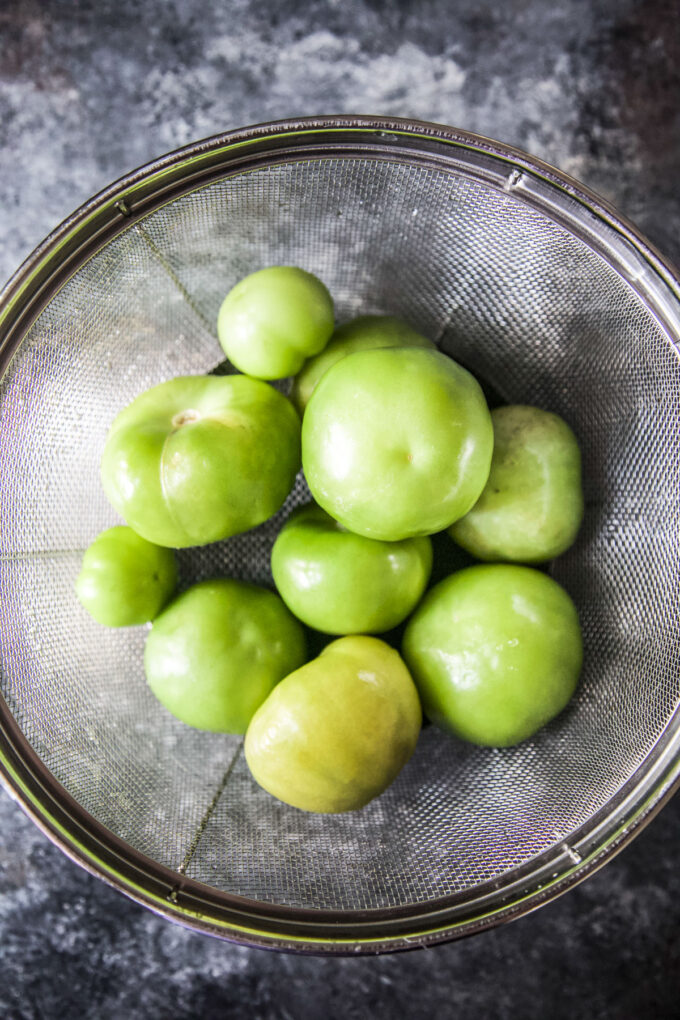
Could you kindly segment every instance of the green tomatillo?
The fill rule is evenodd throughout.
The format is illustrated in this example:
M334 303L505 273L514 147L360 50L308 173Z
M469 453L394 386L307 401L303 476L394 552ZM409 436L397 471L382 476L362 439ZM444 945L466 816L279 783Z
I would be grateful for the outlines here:
M160 545L178 547L204 545L250 529L276 513L291 490L300 464L300 420L290 401L265 382L238 375L180 377L161 384L141 394L115 418L107 438L101 462L102 483L109 501L131 527L144 537Z
M316 276L297 267L273 266L250 274L234 286L223 301L218 316L217 328L219 341L227 357L242 372L261 379L277 379L296 374L306 359L322 350L332 334L334 322L333 302L327 288Z
M295 615L309 626L329 634L380 633L397 626L413 609L421 597L429 578L432 565L432 548L430 538L418 537L392 543L367 538L348 531L316 505L311 504L296 511L283 526L274 544L271 559L273 577L281 597Z
M294 380L290 397L302 415L319 380L331 366L348 355L360 350L397 347L420 347L436 350L436 345L401 320L393 316L371 315L364 315L338 327L324 349L320 353L306 361Z
M575 540L583 515L580 451L575 436L567 424L557 415L532 406L512 405L496 408L491 414L494 431L494 449L488 481L476 505L448 529L454 540L478 559L530 563L543 562L563 553Z
M473 566L460 571L439 583L428 593L408 623L403 640L402 652L418 687L426 715L439 727L475 744L500 747L513 745L531 736L563 709L574 693L582 663L582 640L576 608L566 591L548 575L526 566L496 564Z
M351 531L372 538L393 541L443 530L472 508L487 481L492 453L493 433L490 415L480 386L469 372L440 352L418 348L390 348L358 351L340 360L323 375L311 397L303 418L302 437L303 467L313 498L329 513Z
M126 526L114 526L100 533L84 553L80 574L76 581L76 594L82 605L97 622L110 627L119 627L143 624L155 618L171 596L177 584L177 569L174 553L170 550L151 543Z
M170 712L186 724L204 730L233 733L244 733L252 716L279 681L305 661L306 647L302 627L275 593L231 578L199 583L178 596L156 619L147 639L144 658L147 679L153 693Z
M293 806L309 812L336 813L359 809L385 790L411 756L415 748L421 725L421 709L415 685L399 654L381 640L365 636L343 637L329 644L319 656L281 681L254 716L246 733L245 756L255 780L272 795Z

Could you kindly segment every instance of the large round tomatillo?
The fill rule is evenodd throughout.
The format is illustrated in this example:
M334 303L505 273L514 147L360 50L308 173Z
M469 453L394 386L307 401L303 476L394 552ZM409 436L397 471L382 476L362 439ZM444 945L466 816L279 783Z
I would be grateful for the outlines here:
M473 507L487 480L492 453L493 433L489 411L480 386L469 372L440 352L419 348L389 348L352 353L338 362L322 376L305 410L302 432L302 458L306 478L315 501L350 530L372 538L393 541L443 530Z
M403 654L417 685L426 715L438 726L472 743L491 746L510 746L531 736L564 708L575 690L582 662L582 640L576 608L566 591L548 575L529 567L499 564L474 566L458 571L435 586L426 596L408 623L403 640Z

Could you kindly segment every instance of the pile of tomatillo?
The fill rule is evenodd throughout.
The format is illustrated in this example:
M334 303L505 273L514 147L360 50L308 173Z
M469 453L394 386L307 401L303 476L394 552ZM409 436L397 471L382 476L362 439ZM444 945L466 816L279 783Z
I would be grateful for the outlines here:
M116 627L152 622L143 659L150 689L167 709L190 727L245 735L245 756L256 782L279 799L306 811L337 812L361 808L391 783L414 752L424 714L437 726L463 740L499 748L527 739L563 709L575 690L583 657L578 614L566 591L540 568L574 543L583 515L580 452L570 426L550 411L521 405L489 409L480 385L471 374L404 322L388 316L367 315L335 328L332 298L320 280L299 268L276 266L252 273L230 290L218 314L218 339L237 374L179 377L145 391L119 413L111 425L101 460L102 485L111 504L127 523L100 533L85 554L75 589L83 606L101 624ZM175 595L177 570L173 549L206 545L255 528L281 510L301 466L314 502L293 512L272 544L271 569L277 592L228 577L205 581ZM455 571L428 590L433 564L432 535L443 532L480 563ZM330 637L320 656L308 661L306 627ZM266 382L294 376L290 398ZM389 633L399 649L372 635Z

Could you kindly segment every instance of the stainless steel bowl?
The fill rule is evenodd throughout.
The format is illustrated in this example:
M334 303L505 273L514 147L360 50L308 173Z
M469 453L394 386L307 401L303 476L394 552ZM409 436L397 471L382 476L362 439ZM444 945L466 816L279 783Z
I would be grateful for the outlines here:
M125 177L86 204L41 245L7 286L0 300L1 651L0 772L9 790L51 839L77 862L153 910L199 930L254 945L312 952L377 952L425 945L475 932L524 913L564 891L610 858L672 793L680 771L678 589L679 288L675 271L607 204L557 171L514 149L454 129L411 121L332 117L256 126L189 146ZM575 429L583 448L587 511L579 541L552 569L579 605L587 651L582 681L571 707L536 738L512 749L490 750L463 745L428 727L411 762L390 790L362 811L339 816L310 816L274 801L251 781L237 738L191 731L160 709L145 685L142 664L144 627L112 632L96 626L77 604L72 590L82 552L98 531L116 521L99 485L98 463L108 425L116 412L142 390L175 374L209 372L221 359L214 327L220 300L241 275L273 263L298 264L318 274L331 289L343 319L364 310L402 315L484 379L506 400L540 405L562 414ZM184 584L220 572L268 583L268 552L282 518L307 492L301 478L281 515L247 535L180 555Z

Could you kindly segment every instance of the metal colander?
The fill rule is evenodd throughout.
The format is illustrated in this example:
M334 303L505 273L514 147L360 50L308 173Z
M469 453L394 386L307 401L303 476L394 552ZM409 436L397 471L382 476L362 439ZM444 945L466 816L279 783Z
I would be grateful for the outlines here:
M90 202L41 246L7 287L0 308L1 651L0 770L15 796L49 835L80 863L153 909L202 930L254 944L319 951L377 951L444 940L517 915L564 890L610 856L669 793L680 770L678 592L678 431L680 400L678 288L672 272L639 236L598 199L547 166L488 140L433 125L362 118L329 118L257 127L193 145L130 176ZM535 404L561 414L575 430L583 450L587 514L577 544L551 568L579 607L586 647L583 677L571 707L532 740L502 751L471 747L427 727L411 762L385 794L359 812L336 816L309 815L275 801L250 779L238 738L190 730L163 710L146 687L141 657L147 629L105 630L76 603L73 587L83 551L98 532L117 521L101 490L98 466L107 429L116 412L143 390L175 375L210 372L222 358L214 326L223 295L246 273L274 263L298 265L319 275L335 297L339 320L367 311L400 315L472 370L506 401ZM179 555L183 585L220 573L270 585L269 551L282 519L309 494L301 477L281 513L249 534Z

